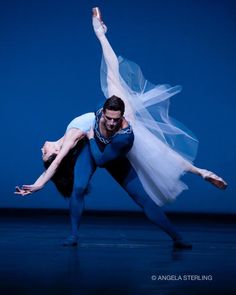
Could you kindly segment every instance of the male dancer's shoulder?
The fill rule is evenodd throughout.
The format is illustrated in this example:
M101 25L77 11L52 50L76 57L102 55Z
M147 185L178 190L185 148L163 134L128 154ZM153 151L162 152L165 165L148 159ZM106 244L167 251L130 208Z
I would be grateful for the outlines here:
M121 130L118 132L116 134L112 139L112 143L118 146L123 147L127 147L125 148L130 149L132 147L134 140L134 136L133 131L131 126L129 124L129 127Z

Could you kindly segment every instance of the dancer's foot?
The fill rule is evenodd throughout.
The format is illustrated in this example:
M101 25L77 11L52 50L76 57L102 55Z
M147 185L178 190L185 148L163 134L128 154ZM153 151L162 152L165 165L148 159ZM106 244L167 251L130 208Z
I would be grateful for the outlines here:
M103 35L107 32L107 28L105 24L104 24L102 20L101 13L98 7L94 7L92 10L93 14L93 20L92 18L94 30L98 38L99 37Z
M178 240L175 240L173 243L173 248L176 249L192 249L192 244L182 239Z
M200 174L205 180L209 182L213 185L220 189L226 189L228 185L223 179L212 172L205 169L198 169L200 170Z
M78 242L78 237L75 235L70 235L63 241L62 245L66 247L73 247L77 246Z

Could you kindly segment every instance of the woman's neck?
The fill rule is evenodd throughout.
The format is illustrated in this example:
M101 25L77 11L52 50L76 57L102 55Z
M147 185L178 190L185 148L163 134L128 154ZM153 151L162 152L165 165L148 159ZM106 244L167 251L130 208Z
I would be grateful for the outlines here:
M64 136L62 137L55 142L55 143L58 147L60 150L64 141Z

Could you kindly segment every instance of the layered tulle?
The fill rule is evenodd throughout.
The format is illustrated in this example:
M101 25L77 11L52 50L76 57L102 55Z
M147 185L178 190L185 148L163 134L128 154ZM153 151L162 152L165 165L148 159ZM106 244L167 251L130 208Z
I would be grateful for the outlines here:
M119 56L119 83L118 87L122 87L122 98L126 105L125 117L130 121L135 135L134 145L128 155L129 160L136 171L144 188L149 195L158 205L162 205L175 199L175 197L188 187L179 179L189 168L196 155L198 142L195 136L183 125L169 116L169 98L181 91L181 86L176 86L172 87L168 85L153 85L145 79L139 66L136 64ZM101 84L105 97L108 97L107 78L107 72L106 63L102 59L101 70Z

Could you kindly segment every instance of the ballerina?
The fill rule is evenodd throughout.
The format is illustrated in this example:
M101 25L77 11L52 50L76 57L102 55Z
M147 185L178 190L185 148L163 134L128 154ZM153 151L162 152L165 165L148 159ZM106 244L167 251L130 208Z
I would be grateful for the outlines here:
M158 205L162 205L175 199L187 186L179 179L184 173L190 172L200 176L218 188L223 189L227 188L227 183L220 177L208 170L199 168L193 165L192 162L196 155L198 141L187 129L180 128L177 123L172 121L168 114L169 98L180 91L180 86L171 87L167 85L162 85L154 86L144 78L140 69L137 65L121 57L117 57L106 37L107 28L103 22L99 8L95 7L93 10L93 24L96 35L101 44L103 56L101 71L101 76L102 88L105 96L117 95L124 100L126 107L125 116L131 124L134 132L135 139L133 147L129 153L128 158L136 171L146 191L149 195ZM155 120L149 110L151 106L157 109L159 120ZM177 138L181 138L178 143Z
M16 186L15 194L18 194L24 196L38 191L42 189L46 184L50 180L52 180L61 194L65 197L70 197L72 191L73 183L73 171L76 157L82 148L85 143L86 138L86 134L91 128L94 124L95 114L91 112L92 113L87 113L77 117L72 120L67 127L64 135L59 139L55 141L46 141L41 149L43 162L46 169L37 179L34 184L28 185Z

